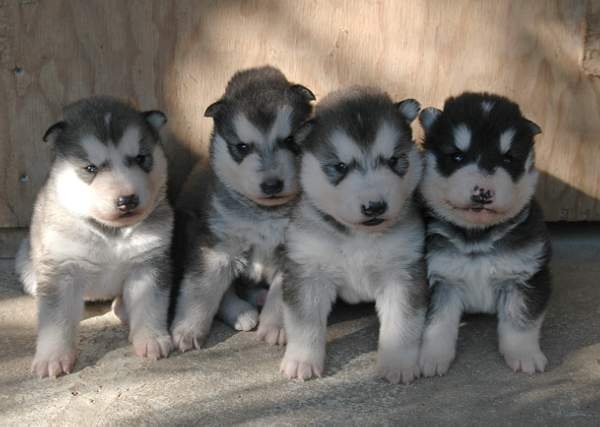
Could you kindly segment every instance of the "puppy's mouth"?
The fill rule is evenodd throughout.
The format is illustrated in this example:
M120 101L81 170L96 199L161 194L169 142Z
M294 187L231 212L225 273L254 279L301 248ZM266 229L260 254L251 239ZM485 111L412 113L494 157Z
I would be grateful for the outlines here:
M292 194L286 194L270 196L258 197L254 198L255 202L261 205L266 206L276 206L285 204L292 200L296 196L296 192Z
M361 225L365 226L370 227L376 226L381 224L386 220L382 218L373 218L371 219L370 219L361 223Z

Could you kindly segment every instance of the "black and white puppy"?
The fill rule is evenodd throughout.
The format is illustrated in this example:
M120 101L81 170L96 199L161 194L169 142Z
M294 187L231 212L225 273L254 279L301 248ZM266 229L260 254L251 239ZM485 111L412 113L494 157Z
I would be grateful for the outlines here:
M498 313L499 348L509 366L515 371L530 373L544 370L547 361L539 346L539 334L551 289L549 269L550 243L540 208L533 199L538 175L534 163L534 136L541 132L540 128L522 115L518 105L503 97L484 93L465 93L445 101L444 109L427 108L420 113L420 121L425 131L424 147L426 154L426 168L420 190L428 211L427 236L427 273L432 295L420 359L422 373L426 376L445 374L454 358L460 319L463 312Z
M303 193L286 236L286 272L284 280L284 316L288 343L281 367L282 373L289 378L305 379L322 375L324 368L327 318L333 303L338 296L350 303L375 301L380 323L378 358L378 374L393 383L407 383L419 376L418 355L426 310L426 286L423 261L424 243L424 226L413 201L413 195L422 173L421 158L412 139L410 124L417 116L420 104L411 99L394 104L387 94L375 89L358 87L330 94L317 106L315 116L298 131L296 141L302 147L301 182Z
M63 119L49 128L43 139L53 144L56 154L48 179L38 194L28 239L24 240L16 259L16 266L26 291L36 296L38 305L38 330L37 347L32 369L41 377L54 377L71 371L75 362L78 325L83 315L84 300L113 300L114 313L130 326L130 338L138 355L154 359L168 356L172 346L167 327L167 315L171 277L169 252L174 214L166 199L167 162L160 143L159 130L166 121L165 115L158 111L140 112L115 99L98 97L82 100L66 107Z
M205 115L215 120L210 149L211 176L203 181L204 189L186 194L191 200L183 201L189 210L185 248L185 265L172 330L175 345L182 351L200 347L207 336L215 313L236 330L252 330L259 320L256 307L241 298L230 285L239 276L247 277L246 283L266 282L270 287L260 316L258 337L272 344L285 344L285 334L283 324L281 286L281 253L284 242L284 231L288 224L291 210L296 201L299 191L297 172L298 151L291 137L293 132L311 114L314 95L304 86L290 83L279 70L268 66L238 72L230 79L223 98L207 108Z

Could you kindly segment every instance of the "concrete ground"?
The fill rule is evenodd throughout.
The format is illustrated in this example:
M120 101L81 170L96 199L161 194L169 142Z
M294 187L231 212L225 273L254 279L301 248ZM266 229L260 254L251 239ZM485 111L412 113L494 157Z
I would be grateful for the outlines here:
M133 355L125 330L105 305L88 306L89 319L82 321L79 346L81 351L74 373L56 380L38 380L29 373L35 340L35 308L33 299L22 294L12 270L12 260L0 260L0 425L102 425L106 424L187 425L191 424L222 425L238 424L253 425L489 425L600 425L600 229L595 226L553 229L555 255L553 263L555 291L545 322L541 345L549 360L548 372L532 376L511 373L498 353L494 318L479 316L466 318L460 332L457 359L446 377L420 379L410 386L391 385L373 377L378 324L372 306L336 308L329 331L326 376L322 379L303 382L285 380L277 371L284 350L257 342L253 333L237 333L218 322L205 350L173 355L167 360L147 363Z

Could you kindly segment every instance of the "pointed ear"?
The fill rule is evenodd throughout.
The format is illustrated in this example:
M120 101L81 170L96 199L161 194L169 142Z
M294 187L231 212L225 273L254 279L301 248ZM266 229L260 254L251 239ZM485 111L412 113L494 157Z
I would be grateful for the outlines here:
M396 107L399 113L404 117L405 121L409 124L416 118L420 110L420 106L419 102L413 99L406 99L395 104Z
M297 94L304 98L308 102L317 100L313 92L309 89L302 85L298 84L293 84L295 85L290 86L289 90L292 92Z
M156 110L151 110L149 111L142 112L142 115L147 122L157 131L167 122L167 117L163 112Z
M215 102L208 106L204 113L204 117L209 117L214 118L221 113L224 109L225 105L224 101L220 100Z
M541 127L532 121L527 119L525 119L527 125L532 133L533 137L534 136L539 134L543 132L542 131Z
M309 119L302 124L294 133L293 138L294 136L294 142L301 147L302 145L314 128L315 124L314 119Z
M43 141L49 143L55 143L56 139L57 139L58 135L64 131L67 125L65 121L61 121L54 124L47 129L42 138Z
M442 113L442 111L436 108L432 107L424 108L419 115L419 121L426 133L430 131L431 128L438 118Z

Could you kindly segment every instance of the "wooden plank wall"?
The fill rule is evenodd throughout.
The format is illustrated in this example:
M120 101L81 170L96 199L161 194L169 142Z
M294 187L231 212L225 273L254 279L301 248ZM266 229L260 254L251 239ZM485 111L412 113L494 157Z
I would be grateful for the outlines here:
M51 152L40 140L45 129L59 117L62 105L91 94L111 94L131 99L143 108L162 108L169 116L168 150L174 162L173 181L176 190L194 160L203 159L212 121L202 117L205 107L220 96L230 75L239 68L269 63L279 66L291 79L307 85L319 96L348 84L380 85L396 98L415 97L426 105L440 106L446 97L468 89L494 91L518 100L527 115L545 130L537 145L538 166L543 172L538 194L549 220L600 220L600 79L583 71L586 14L598 9L598 0L517 0L513 1L447 0L360 0L356 1L318 0L201 1L193 0L0 0L0 227L27 227L34 197L47 172Z

